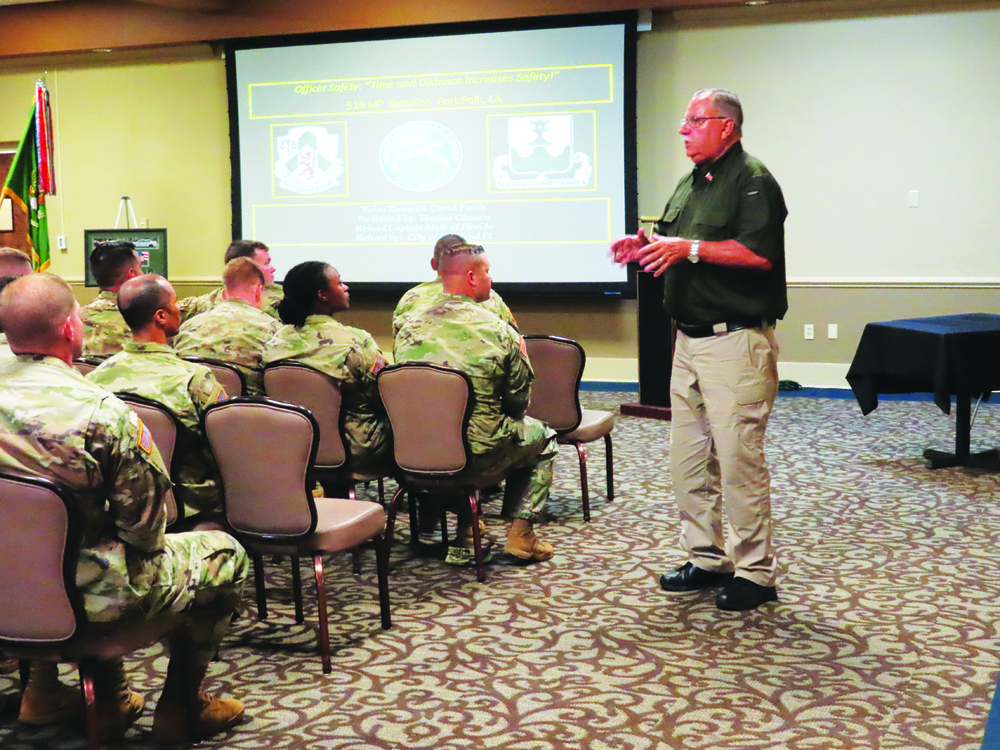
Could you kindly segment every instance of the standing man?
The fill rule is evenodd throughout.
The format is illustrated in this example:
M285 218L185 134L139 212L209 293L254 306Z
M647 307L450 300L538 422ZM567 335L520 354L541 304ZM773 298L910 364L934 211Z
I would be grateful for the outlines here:
M142 274L141 263L133 243L125 241L99 243L92 252L90 258L90 268L101 291L95 299L83 307L80 315L84 325L83 356L103 359L120 352L131 338L131 333L118 308L118 291L125 282Z
M689 562L659 580L665 591L681 592L726 585L715 601L722 610L750 610L777 598L775 585L776 565L771 526L770 479L764 453L765 430L777 390L775 323L787 310L783 224L787 212L780 187L763 164L745 152L741 144L742 108L736 95L723 89L706 89L694 93L679 129L695 169L680 181L652 235L627 236L612 244L612 257L619 263L638 262L646 272L665 275L665 310L676 322L677 334L670 388L672 415L671 448L672 479L681 519L681 541ZM728 520L728 537L723 528L723 509Z

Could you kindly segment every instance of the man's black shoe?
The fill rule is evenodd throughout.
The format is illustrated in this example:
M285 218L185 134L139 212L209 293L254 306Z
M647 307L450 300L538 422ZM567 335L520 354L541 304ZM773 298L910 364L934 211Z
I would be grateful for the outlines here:
M678 592L696 591L700 589L724 585L734 577L734 572L718 572L710 571L694 566L690 561L681 566L671 574L663 574L660 578L661 588L667 591Z
M716 605L718 609L729 611L742 611L755 609L764 603L778 600L776 588L772 586L763 586L755 583L745 578L737 577L716 597Z

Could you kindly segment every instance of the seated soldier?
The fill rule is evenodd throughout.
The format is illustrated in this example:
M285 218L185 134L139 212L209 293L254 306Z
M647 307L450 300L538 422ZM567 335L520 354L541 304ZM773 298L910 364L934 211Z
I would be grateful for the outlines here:
M259 309L261 302L265 277L260 267L251 258L239 257L227 263L223 273L223 301L211 309L184 322L173 342L174 350L181 357L195 356L215 359L235 365L246 375L248 395L264 395L262 369L262 357L264 346L279 327L279 322Z
M33 269L30 256L26 253L15 248L9 247L0 247L0 277L11 276L17 277L32 273Z
M81 309L81 318L84 323L83 357L103 359L121 351L126 343L131 340L131 334L118 308L118 292L122 284L142 273L140 260L133 243L124 241L99 243L90 255L90 268L101 290L96 298Z
M251 240L234 240L227 249L224 256L225 265L237 257L247 257L255 261L261 268L265 277L265 281L260 310L278 320L277 306L283 295L282 286L274 282L274 271L268 246L262 242ZM224 299L224 287L220 287L204 295L185 298L179 304L183 323L198 314L208 311Z
M0 293L5 286L18 277L29 274L33 271L30 257L25 253L14 248L6 247L0 247ZM0 365L14 359L15 355L11 351L5 335L0 326ZM0 674L16 670L17 666L16 660L3 658L0 654Z
M491 285L488 260L481 246L461 244L448 247L440 257L438 269L442 279L443 296L440 302L408 316L396 338L396 362L425 361L457 368L469 374L476 394L467 436L473 454L472 469L478 473L512 468L506 477L502 515L513 519L504 551L525 562L549 560L554 549L534 536L533 522L548 497L557 449L554 432L539 421L525 415L534 376L521 339L516 330L480 304L490 297ZM470 564L472 553L471 515L466 507L462 506L456 543L449 551L447 560L453 564Z
M342 399L342 420L353 465L362 471L388 461L391 449L391 431L378 394L376 376L386 362L372 336L364 330L343 325L332 316L349 308L348 288L335 268L318 261L307 261L290 269L284 280L285 295L278 307L283 325L265 347L264 363L292 360L306 364L330 376L340 384Z
M432 269L438 272L438 276L435 280L422 283L407 291L399 301L393 315L393 332L394 340L408 316L438 304L443 300L442 277L440 270L441 257L449 248L465 243L464 239L458 235L450 234L440 238L435 245L431 265ZM514 316L499 294L491 289L489 297L480 304L516 329L517 325Z
M33 272L31 260L27 254L14 248L6 247L0 247L0 290L16 278ZM0 327L0 365L14 358L9 346L5 335Z
M185 613L194 651L187 684L183 667L171 661L153 719L152 740L172 745L185 739L188 696L200 690L210 660L217 651L242 592L250 563L244 549L229 534L213 531L166 535L164 497L171 482L147 429L122 401L83 378L70 366L82 349L83 325L70 286L57 276L40 272L14 281L0 295L0 319L17 359L0 367L0 469L49 477L75 492L83 504L82 546L76 567L76 578L86 615L95 628L113 629L117 621L154 616L166 611ZM80 693L59 681L55 662L33 662L22 701L20 721L31 724L44 724L82 715ZM95 681L99 726L105 739L127 728L143 710L144 697L131 691L120 660L100 665ZM240 722L245 711L237 699L219 699L200 693L199 730L206 735L224 731Z
M132 393L161 402L176 416L180 424L173 460L176 480L174 491L178 505L185 509L181 529L218 520L222 515L221 488L218 466L202 428L202 416L209 405L228 398L226 392L207 367L181 359L167 343L178 332L180 317L175 293L169 282L159 275L146 274L126 282L119 291L119 308L134 337L122 352L109 358L87 375L88 379L109 391Z

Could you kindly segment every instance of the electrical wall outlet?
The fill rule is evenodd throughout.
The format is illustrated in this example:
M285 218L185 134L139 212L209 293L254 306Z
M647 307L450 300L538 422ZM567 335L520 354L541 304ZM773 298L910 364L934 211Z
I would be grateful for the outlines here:
M804 324L804 340L814 340L814 326L811 324Z
M838 325L834 323L828 324L827 335L828 339L838 339Z
M66 239L64 235L58 235L56 239L57 249L65 251L67 248Z

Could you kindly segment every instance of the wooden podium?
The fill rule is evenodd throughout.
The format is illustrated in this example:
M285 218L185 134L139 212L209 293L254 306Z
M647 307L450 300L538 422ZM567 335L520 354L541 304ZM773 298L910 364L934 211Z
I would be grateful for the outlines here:
M670 420L670 379L674 347L675 331L672 320L667 316L663 308L663 277L656 277L637 268L638 356L639 403L627 403L620 406L621 415Z

